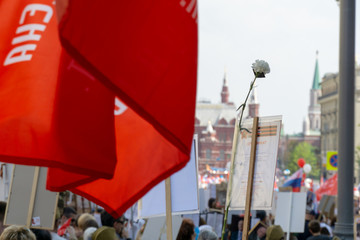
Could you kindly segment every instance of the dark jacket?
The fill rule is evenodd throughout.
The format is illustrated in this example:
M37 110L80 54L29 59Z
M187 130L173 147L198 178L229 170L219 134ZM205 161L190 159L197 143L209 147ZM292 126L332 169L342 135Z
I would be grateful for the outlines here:
M312 236L307 238L307 240L331 240L332 238L332 237L324 235L320 235L316 236Z

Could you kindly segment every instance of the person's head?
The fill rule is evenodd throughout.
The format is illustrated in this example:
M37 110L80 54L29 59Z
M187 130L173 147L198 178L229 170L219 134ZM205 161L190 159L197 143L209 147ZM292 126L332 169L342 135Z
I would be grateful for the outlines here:
M95 231L92 235L91 239L94 240L116 240L117 238L115 231L115 229L111 227L103 226Z
M244 222L243 219L240 219L238 223L238 230L242 232L243 230L243 226Z
M77 213L75 209L71 207L65 207L63 210L62 216L66 217L67 219L71 218L75 218Z
M310 231L312 235L319 235L320 233L320 228L321 230L320 223L318 220L311 220L308 225L309 229L309 231Z
M207 224L205 220L201 217L200 216L199 226L206 225Z
M179 230L176 240L194 240L196 236L195 231L195 226L192 220L190 219L185 219L187 218L183 219L182 223Z
M208 207L211 208L216 208L216 199L214 198L210 198L208 201Z
M337 222L337 216L336 218L335 216L331 218L331 222L330 225L331 227L335 227L335 223Z
M283 240L284 238L284 233L280 225L275 225L268 227L266 231L266 240Z
M60 225L63 225L69 218L70 220L70 218L75 220L76 218L76 214L77 214L74 208L70 207L65 207L63 210L60 221Z
M121 216L121 217L115 220L113 224L113 228L114 227L116 232L121 236L123 235L122 232L125 227L126 223L127 223L127 219L123 216Z
M259 226L257 230L256 231L257 236L260 238L261 238L265 237L266 233L266 229L267 230L265 226Z
M89 222L91 220L95 221L96 224L96 220L94 216L88 213L84 213L80 215L77 220L77 224L80 229L84 231L86 229L85 227L85 223Z
M229 230L233 232L233 231L237 231L241 230L242 231L240 228L240 223L238 222L242 221L242 226L243 224L243 220L244 218L238 215L233 214L231 220L231 224Z
M97 224L96 220L92 219L87 220L82 226L84 228L81 230L85 231L87 228L91 227L95 228L99 228L98 223Z
M0 240L36 240L36 237L33 232L32 232L27 228L23 226L13 225L11 225L4 230L0 237Z
M31 231L35 234L36 240L51 240L52 238L50 232L48 230L40 229L31 229Z
M320 230L320 234L323 235L330 236L330 232L329 231L326 227L322 227Z
M115 221L115 220L109 213L104 210L103 212L102 210L101 217L101 222L103 226L113 227L113 225Z
M309 220L314 220L316 215L315 211L313 210L312 209L310 206L306 206L306 212L305 219L311 221Z
M267 216L266 211L262 210L258 210L257 212L256 210L256 218L260 219L261 222L266 222L267 218L266 220Z
M218 238L217 234L215 232L208 230L203 230L202 232L201 230L198 238L198 240L217 240Z

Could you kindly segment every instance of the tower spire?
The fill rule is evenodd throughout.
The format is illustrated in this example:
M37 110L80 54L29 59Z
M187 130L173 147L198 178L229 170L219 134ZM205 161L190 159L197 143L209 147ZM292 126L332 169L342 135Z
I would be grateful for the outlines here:
M225 104L229 103L229 93L227 81L227 76L226 67L224 71L224 76L222 89L221 94L221 103L225 103Z
M316 51L316 59L315 68L313 82L312 89L316 89L316 90L320 89L320 78L319 74L318 59L318 53L320 52Z

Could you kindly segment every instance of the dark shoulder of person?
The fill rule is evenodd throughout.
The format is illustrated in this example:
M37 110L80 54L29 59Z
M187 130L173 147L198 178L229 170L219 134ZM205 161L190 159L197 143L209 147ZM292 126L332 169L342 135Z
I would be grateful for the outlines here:
M306 240L332 240L332 237L324 235L319 235L317 236L312 236L307 238Z

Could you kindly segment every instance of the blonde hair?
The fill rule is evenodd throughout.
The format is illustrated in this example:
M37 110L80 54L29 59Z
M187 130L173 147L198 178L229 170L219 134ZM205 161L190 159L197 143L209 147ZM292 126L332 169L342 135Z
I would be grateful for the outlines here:
M11 225L4 230L0 237L0 240L36 240L36 238L33 232L32 232L27 228L23 226L13 225Z
M94 216L88 213L84 213L80 215L77 221L78 227L84 231L85 230L86 222L88 222L90 220L94 220L96 223L96 220Z

